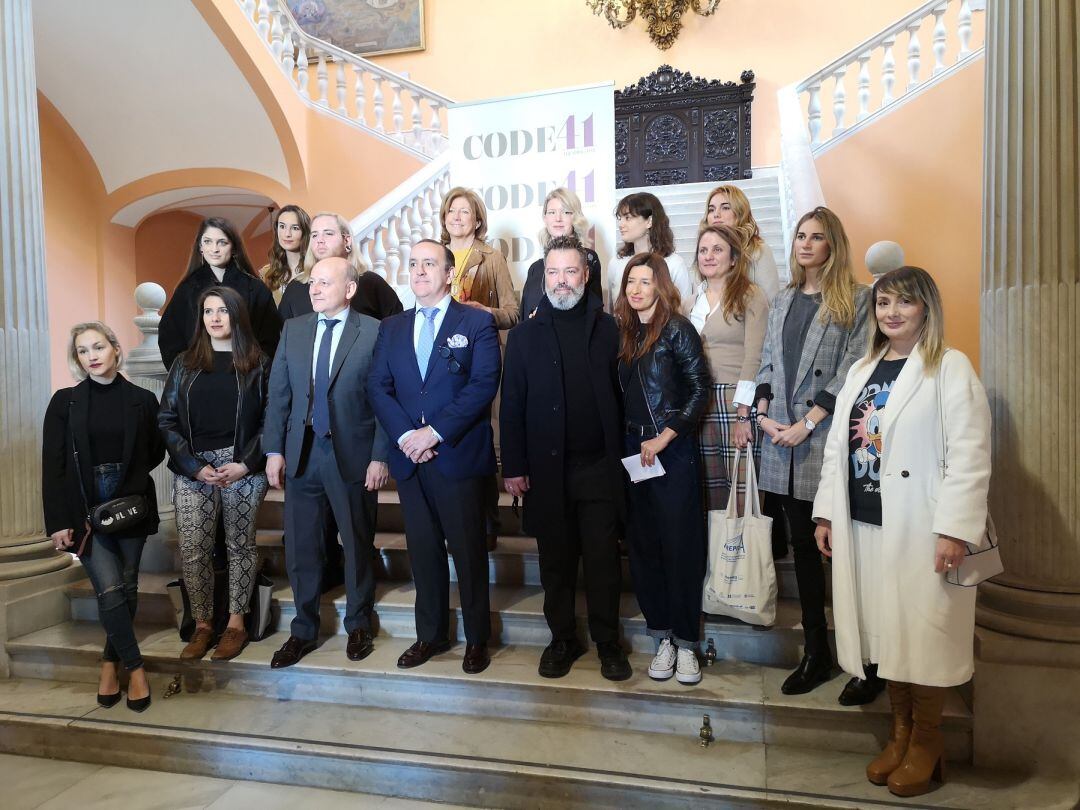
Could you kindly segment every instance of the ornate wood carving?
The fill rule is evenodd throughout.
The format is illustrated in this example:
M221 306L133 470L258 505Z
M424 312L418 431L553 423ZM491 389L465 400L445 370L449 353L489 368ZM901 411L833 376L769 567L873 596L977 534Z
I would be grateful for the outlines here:
M739 83L703 78L663 65L655 71L615 93L615 139L616 183L618 188L705 181L751 178L751 108L755 86L753 72L748 70L741 74Z

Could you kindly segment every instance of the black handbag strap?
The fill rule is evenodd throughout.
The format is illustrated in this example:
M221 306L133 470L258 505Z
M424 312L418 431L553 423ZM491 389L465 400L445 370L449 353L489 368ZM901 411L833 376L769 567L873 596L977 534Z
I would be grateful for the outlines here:
M88 524L90 521L90 507L83 480L79 458L79 453L75 438L74 430L71 416L74 403L72 399L68 404L68 422L76 474L78 480L79 488L83 500L84 510Z

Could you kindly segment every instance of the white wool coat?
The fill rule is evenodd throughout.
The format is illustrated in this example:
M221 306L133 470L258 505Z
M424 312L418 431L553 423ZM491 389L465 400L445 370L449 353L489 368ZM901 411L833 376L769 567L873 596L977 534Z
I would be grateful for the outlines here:
M990 411L984 388L966 356L955 350L947 350L936 374L926 375L922 356L916 346L892 388L881 418L883 446L880 474L884 584L876 598L881 601L879 677L929 686L952 686L966 682L972 675L976 588L951 585L933 568L938 535L945 535L977 547L984 544L990 474ZM838 659L843 670L857 677L865 677L861 655L856 575L848 494L850 411L882 355L853 363L841 390L826 443L819 486L814 503L813 517L831 520L833 611ZM947 458L942 460L942 426Z

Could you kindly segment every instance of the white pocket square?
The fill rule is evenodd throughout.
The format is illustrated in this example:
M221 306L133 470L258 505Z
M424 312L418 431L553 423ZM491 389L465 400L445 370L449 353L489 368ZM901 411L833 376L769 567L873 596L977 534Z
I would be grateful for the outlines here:
M456 334L448 338L447 345L451 348L464 348L468 346L468 341L467 337L461 334Z

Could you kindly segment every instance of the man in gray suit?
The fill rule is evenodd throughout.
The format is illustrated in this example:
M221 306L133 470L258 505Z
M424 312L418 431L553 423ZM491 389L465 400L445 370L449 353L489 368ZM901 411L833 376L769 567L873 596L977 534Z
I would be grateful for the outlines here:
M290 667L316 647L319 627L319 604L323 566L323 527L331 511L339 529L345 558L347 657L359 661L373 650L371 623L375 589L372 561L378 489L387 482L388 441L369 404L365 387L380 322L349 308L357 289L357 271L346 259L331 257L318 262L312 269L309 292L314 312L285 322L271 372L263 438L269 483L276 488L285 487L285 548L288 574L296 609L289 638L273 656L271 668Z

